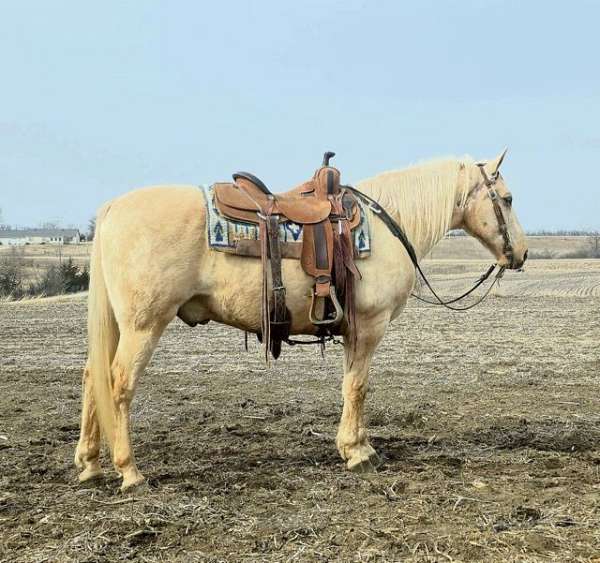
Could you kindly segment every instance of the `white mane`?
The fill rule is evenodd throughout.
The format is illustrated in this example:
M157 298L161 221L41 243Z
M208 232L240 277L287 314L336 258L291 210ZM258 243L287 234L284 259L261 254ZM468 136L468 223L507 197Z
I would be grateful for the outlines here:
M385 208L403 228L420 256L428 252L431 247L443 237L450 227L453 210L456 204L464 205L468 192L470 172L474 160L469 156L458 159L438 159L422 163L400 170L385 172L371 178L363 180L357 184L357 188L369 194Z

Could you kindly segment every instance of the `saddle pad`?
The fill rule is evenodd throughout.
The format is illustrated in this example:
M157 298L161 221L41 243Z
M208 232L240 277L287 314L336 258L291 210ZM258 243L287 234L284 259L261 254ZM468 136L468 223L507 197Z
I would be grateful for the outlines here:
M213 186L201 185L205 196L207 212L207 236L210 248L214 250L241 255L260 256L259 229L257 225L239 221L230 220L221 215L215 205ZM279 225L282 254L283 258L300 258L302 243L302 226L292 222L284 222ZM371 244L368 220L362 202L358 201L360 212L360 221L358 225L353 231L354 242L358 258L365 258L370 255Z

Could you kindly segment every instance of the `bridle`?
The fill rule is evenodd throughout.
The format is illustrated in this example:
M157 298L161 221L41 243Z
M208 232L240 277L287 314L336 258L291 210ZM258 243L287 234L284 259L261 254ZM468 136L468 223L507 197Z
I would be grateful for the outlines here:
M379 203L369 196L350 186L344 186L350 191L376 214L383 222L394 236L399 239L405 248L416 270L431 293L437 301L430 301L414 293L410 294L421 301L429 304L443 306L454 311L466 311L478 305L485 300L493 288L504 275L506 267L493 264L488 269L477 281L473 287L456 298L444 301L435 291L420 266L413 246L400 226ZM507 223L500 205L500 197L495 186L500 175L497 169L490 177L485 170L485 163L476 163L484 179L471 192L476 192L480 187L485 186L490 197L497 220L499 232L503 240L503 254L508 260L511 266L514 260L514 252ZM472 293L486 281L493 273L497 266L498 270L493 281L482 296L476 302L464 307L453 306Z
M495 187L499 177L499 171L494 172L492 176L488 176L485 170L485 163L477 163L483 178L483 183L486 187L491 200L498 224L498 229L503 239L503 254L508 260L511 266L514 260L514 253L507 222L502 211L499 200L501 199Z

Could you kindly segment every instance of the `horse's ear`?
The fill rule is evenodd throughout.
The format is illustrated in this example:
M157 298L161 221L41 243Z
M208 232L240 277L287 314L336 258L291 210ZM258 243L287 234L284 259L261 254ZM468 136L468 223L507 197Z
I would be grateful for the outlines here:
M488 164L489 169L491 170L492 174L496 174L498 171L506 155L508 148L506 147L499 156L491 160Z

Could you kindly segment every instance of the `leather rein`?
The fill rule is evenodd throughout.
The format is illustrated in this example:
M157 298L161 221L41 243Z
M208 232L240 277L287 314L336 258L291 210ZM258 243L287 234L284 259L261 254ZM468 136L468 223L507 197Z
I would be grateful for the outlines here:
M377 215L387 227L390 232L403 244L416 270L436 300L432 301L425 299L414 293L410 294L422 302L434 305L443 306L454 311L466 311L473 308L483 302L488 296L493 288L499 281L503 277L506 267L500 266L493 281L482 296L474 303L464 307L459 307L452 305L461 301L472 293L490 277L498 265L492 264L488 269L468 291L455 298L445 301L437 294L419 264L415 250L402 228L376 200L353 187L345 186ZM473 192L483 185L488 191L498 223L498 229L503 241L503 254L512 264L514 253L507 223L499 203L500 197L496 189L496 184L500 174L496 171L492 176L488 176L483 163L477 163L483 178L482 183L477 185Z

